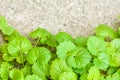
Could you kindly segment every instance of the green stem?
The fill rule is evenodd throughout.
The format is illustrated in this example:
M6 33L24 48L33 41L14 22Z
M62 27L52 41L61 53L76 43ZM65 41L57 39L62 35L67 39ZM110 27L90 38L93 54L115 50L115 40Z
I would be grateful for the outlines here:
M37 41L34 46L35 48L38 44L40 39L40 36L37 40Z
M20 49L20 53L22 64L24 67L24 63L22 51Z

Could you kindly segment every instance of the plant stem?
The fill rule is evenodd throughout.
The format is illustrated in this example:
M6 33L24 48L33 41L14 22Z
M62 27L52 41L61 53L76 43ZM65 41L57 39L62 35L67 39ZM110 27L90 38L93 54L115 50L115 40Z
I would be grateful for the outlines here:
M40 36L37 40L37 41L34 46L35 48L37 46L40 39Z
M23 55L21 50L20 49L20 53L22 64L24 67Z

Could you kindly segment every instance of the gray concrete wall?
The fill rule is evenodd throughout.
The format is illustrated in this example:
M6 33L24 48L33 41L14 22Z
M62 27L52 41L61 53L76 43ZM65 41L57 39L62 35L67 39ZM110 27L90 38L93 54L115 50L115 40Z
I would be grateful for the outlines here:
M117 17L120 13L120 0L0 0L0 15L2 15L6 17L11 25L13 26L23 34L26 35L32 30L37 28L38 27L42 27L53 33L57 33L59 31L65 31L69 33L74 36L84 35L84 36L92 34L94 29L98 24L103 23L108 23L109 25L113 25L113 24L118 22Z

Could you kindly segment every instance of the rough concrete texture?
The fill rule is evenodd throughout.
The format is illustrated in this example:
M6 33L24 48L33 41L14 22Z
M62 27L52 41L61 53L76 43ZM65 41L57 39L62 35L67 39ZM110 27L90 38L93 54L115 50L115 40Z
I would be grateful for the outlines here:
M69 33L74 36L84 35L84 36L92 34L94 29L98 24L102 23L106 23L110 25L113 25L113 23L117 23L118 22L117 17L120 13L120 0L0 0L0 15L1 15L5 16L8 20L10 25L14 26L15 28L23 34L27 36L29 32L38 27L42 27L53 33L57 33L59 31L65 31Z

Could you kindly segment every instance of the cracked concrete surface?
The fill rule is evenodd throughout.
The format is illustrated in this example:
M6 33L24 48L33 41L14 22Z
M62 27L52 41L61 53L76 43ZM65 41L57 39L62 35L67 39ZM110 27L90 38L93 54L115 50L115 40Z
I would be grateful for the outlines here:
M8 20L9 24L16 28L22 34L27 36L29 32L38 27L42 27L55 34L56 33L59 31L64 31L69 33L74 36L80 36L78 35L86 36L92 34L94 29L98 24L103 23L111 25L113 25L114 28L115 26L113 24L118 22L117 17L120 13L120 0L0 0L0 15L1 15L5 16Z

